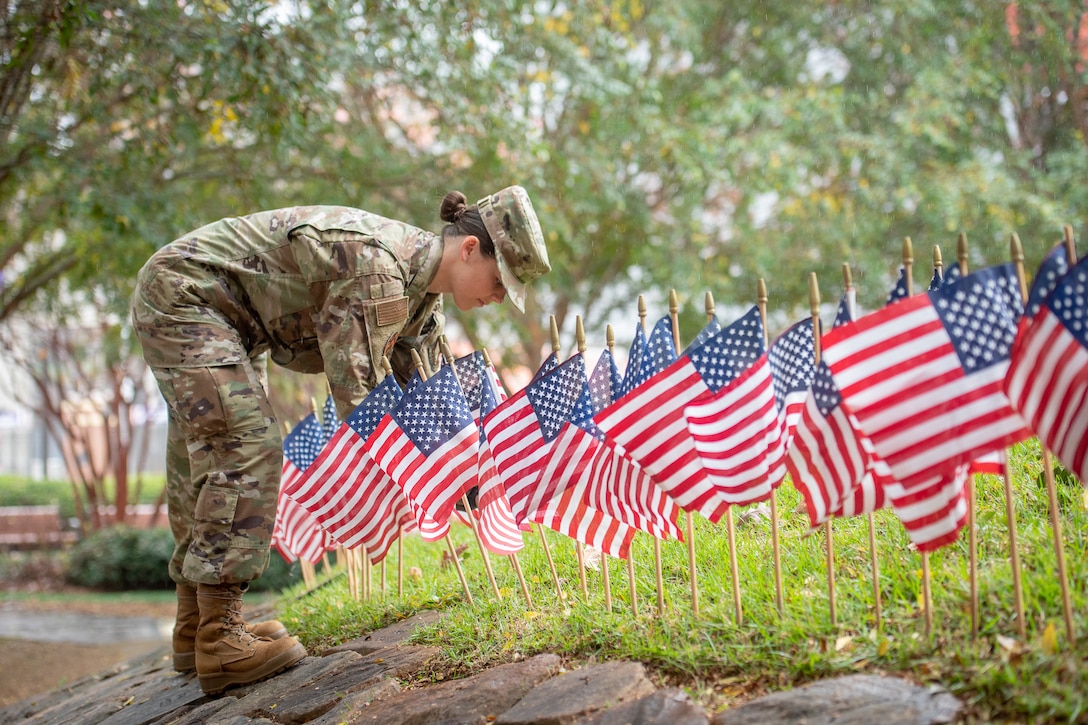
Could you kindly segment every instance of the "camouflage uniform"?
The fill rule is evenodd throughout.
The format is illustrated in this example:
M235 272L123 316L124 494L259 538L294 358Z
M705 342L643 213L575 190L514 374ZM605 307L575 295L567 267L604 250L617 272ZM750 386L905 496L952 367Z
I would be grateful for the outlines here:
M221 220L196 230L159 250L141 270L132 307L133 324L170 411L167 469L168 506L176 548L169 567L172 580L186 585L244 583L259 577L267 565L282 465L282 440L264 388L264 358L298 372L326 374L341 417L346 418L383 376L379 358L388 356L401 383L410 375L412 347L435 363L443 324L440 295L426 293L443 253L438 235L357 209L315 206L288 208Z

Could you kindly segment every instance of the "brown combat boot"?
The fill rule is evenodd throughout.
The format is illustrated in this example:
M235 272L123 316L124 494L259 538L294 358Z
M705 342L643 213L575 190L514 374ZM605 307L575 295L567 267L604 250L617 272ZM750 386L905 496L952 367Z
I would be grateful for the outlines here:
M230 686L249 684L269 677L297 663L307 655L305 648L293 637L287 636L277 640L256 637L247 630L241 616L242 596L246 586L242 584L199 585L197 591L200 620L196 637L195 654L196 671L202 690L207 694L219 694Z
M199 622L199 612L196 590L179 583L176 587L178 604L176 621L173 632L173 662L175 670L182 673L192 672L196 669L195 658L195 640ZM287 636L287 629L275 619L254 624L246 624L246 629L255 636L276 640Z

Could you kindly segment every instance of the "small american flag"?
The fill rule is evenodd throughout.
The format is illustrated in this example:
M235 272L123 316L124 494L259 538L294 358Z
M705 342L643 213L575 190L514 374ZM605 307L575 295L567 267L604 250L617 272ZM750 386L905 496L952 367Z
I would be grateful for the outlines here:
M617 398L624 396L633 390L639 377L639 370L642 365L642 361L647 352L647 340L642 324L636 322L634 335L628 352L626 368Z
M505 485L510 507L519 524L533 519L536 512L548 497L548 491L538 486L549 453L564 424L570 420L585 382L585 368L583 356L576 354L548 373L539 376L523 389L499 405L484 418L483 427L500 477Z
M276 506L276 517L272 532L272 544L288 563L299 557L310 563L317 563L325 552L333 546L326 533L310 515L284 492L296 480L302 476L320 452L325 442L324 431L318 418L311 413L289 432L283 442L283 469L280 481L280 494Z
M1057 274L1059 262L1053 261L1054 271L1042 269L1036 277L1036 288L1029 299L1029 305L1037 310L1030 322L1020 330L1013 352L1013 360L1006 385L1012 405L1025 417L1031 429L1065 466L1082 481L1088 480L1088 292L1088 259L1083 259L1058 278L1049 292L1044 289Z
M587 486L583 497L586 504L658 538L683 538L677 523L680 508L656 484L648 474L602 433L592 421L592 417L616 400L622 388L616 385L618 371L611 353L606 350L601 355L588 382L589 405L580 407L573 424L582 429L586 435L597 441L597 450L586 476Z
M363 445L381 469L401 487L419 523L429 518L440 524L447 522L457 501L476 483L479 448L479 431L452 367L446 365L405 395L398 405L384 417Z
M625 397L653 376L663 370L676 359L677 353L675 347L670 316L664 316L654 326L644 349L639 357L637 367L633 367L629 359L625 377L621 397Z
M909 287L909 282L905 266L899 266L898 275L895 283L888 295L885 302L885 306L893 304L909 297L910 296Z
M826 360L845 403L871 441L877 454L885 460L907 497L918 497L923 490L936 502L944 501L940 521L914 529L903 520L919 549L933 548L954 538L958 530L940 528L963 524L959 516L950 514L952 501L963 498L959 472L974 458L1027 437L1028 433L1020 417L1013 411L1001 387L1009 365L1009 353L1021 312L1015 270L1010 264L977 271L937 290L908 298L849 325L831 330L824 339ZM902 520L900 496L891 497Z
M674 511L670 522L668 510L675 508L646 474L612 448L591 420L598 409L597 402L605 402L606 389L614 382L614 364L607 350L601 356L590 380L583 379L583 387L569 421L564 424L548 454L538 487L544 512L536 514L535 520L575 538L586 534L577 526L590 526L594 530L618 532L632 525L659 537L677 533ZM613 476L612 465L630 464L628 471L619 471ZM610 519L617 519L623 526L613 528ZM612 483L628 485L621 490L611 487ZM598 546L587 540L579 539L590 545Z
M883 490L874 479L871 470L871 461L856 424L841 403L841 395L826 364L823 360L817 367L791 443L787 450L787 465L793 485L800 491L804 499L811 526L815 528L834 515L849 515L873 510L883 504ZM838 304L833 327L840 327L853 321L851 295L845 293ZM865 509L869 503L875 508Z
M272 544L286 561L291 562L300 557L312 563L319 561L326 549L325 533L313 518L285 494L285 490L312 464L325 442L320 422L312 412L289 432L283 443L284 455L279 496L272 540Z
M711 481L731 504L747 504L766 499L784 478L786 449L812 377L814 348L812 321L808 319L794 325L744 372L717 391L704 394L685 409L688 426L704 467Z
M682 509L698 511L714 523L722 517L729 503L709 480L700 460L684 417L684 408L707 391L715 392L747 370L764 352L763 329L758 309L754 306L747 314L654 375L630 393L595 416L594 421L607 437L644 469Z
M455 361L455 368L469 407L478 427L480 435L476 502L478 518L478 532L485 547L494 554L509 555L519 552L524 545L521 531L512 513L505 489L494 463L494 459L483 428L483 419L498 406L501 391L497 377L486 363L483 354L478 351Z
M345 421L340 424L312 465L286 489L287 494L312 515L339 543L348 548L364 547L375 564L383 558L403 526L415 524L407 503L398 487L384 473L364 449L364 442L372 434L381 418L401 400L402 393L393 376L388 376L370 392Z

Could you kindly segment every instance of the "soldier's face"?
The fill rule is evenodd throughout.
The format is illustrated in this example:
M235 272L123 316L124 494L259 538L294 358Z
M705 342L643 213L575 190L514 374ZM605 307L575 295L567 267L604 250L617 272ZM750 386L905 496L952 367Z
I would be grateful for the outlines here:
M488 257L481 252L478 238L470 236L465 238L462 244L458 273L454 277L452 296L455 304L459 309L464 310L480 307L493 303L500 303L504 300L506 292L501 279L497 261L494 257Z

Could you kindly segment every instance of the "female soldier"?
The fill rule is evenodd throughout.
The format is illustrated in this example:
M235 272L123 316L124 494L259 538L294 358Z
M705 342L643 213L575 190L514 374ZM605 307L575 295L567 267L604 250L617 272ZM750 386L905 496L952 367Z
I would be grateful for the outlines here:
M298 662L307 652L277 621L248 626L241 616L241 594L267 567L282 465L282 438L264 388L263 353L279 365L304 373L325 373L341 418L346 418L383 376L380 359L387 355L402 385L411 373L411 348L431 362L437 362L437 343L444 330L440 295L449 293L462 311L508 298L523 312L525 284L551 270L539 224L525 189L512 185L469 206L460 191L446 194L439 213L446 225L439 235L353 208L321 206L287 208L220 220L181 237L153 254L139 274L132 307L133 325L169 409L167 492L170 523L176 546L168 571L177 585L178 611L174 634L175 668L182 671L196 670L203 691L211 694L268 677Z

